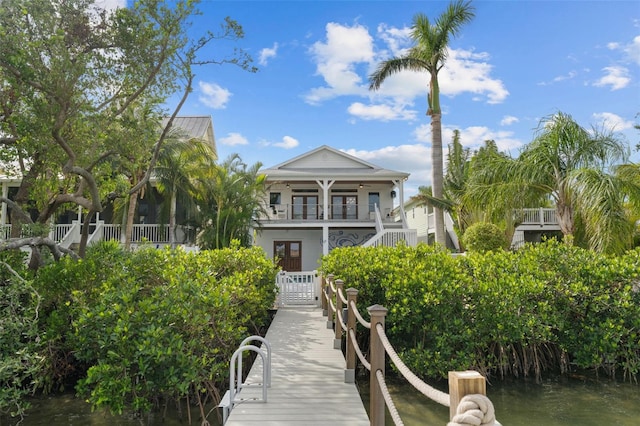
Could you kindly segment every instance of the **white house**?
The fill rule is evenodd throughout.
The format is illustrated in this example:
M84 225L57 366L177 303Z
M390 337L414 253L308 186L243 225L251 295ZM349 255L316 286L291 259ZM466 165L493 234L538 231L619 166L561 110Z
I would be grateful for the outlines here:
M416 231L408 227L402 206L403 184L410 174L382 168L325 145L273 167L260 170L266 177L268 199L264 199L269 215L260 219L261 229L255 232L255 244L261 246L269 256L277 258L283 270L289 272L314 270L318 268L320 257L336 247L363 245L395 245L399 240L411 245L416 245ZM394 214L394 202L400 206Z

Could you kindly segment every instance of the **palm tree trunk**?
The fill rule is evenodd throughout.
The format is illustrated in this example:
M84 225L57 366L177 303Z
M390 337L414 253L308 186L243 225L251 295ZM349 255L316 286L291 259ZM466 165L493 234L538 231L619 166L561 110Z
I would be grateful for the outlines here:
M175 227L176 221L176 202L177 204L176 198L177 198L176 194L177 188L174 187L172 190L170 203L169 226L169 241L171 249L175 248L175 235L176 231Z
M565 202L558 201L556 205L556 212L560 228L563 234L563 238L564 242L570 245L573 245L574 234L575 230L574 215L573 208Z
M431 153L432 165L432 196L437 199L443 199L443 159L442 142L441 119L441 114L432 110L431 115L432 139L432 149ZM435 242L445 248L446 246L446 239L443 208L434 207L435 229Z

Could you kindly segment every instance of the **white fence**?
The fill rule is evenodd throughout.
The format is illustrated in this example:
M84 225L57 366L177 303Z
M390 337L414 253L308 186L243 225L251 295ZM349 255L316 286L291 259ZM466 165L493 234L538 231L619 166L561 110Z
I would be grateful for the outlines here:
M320 283L316 271L298 272L289 272L281 271L276 278L276 282L279 291L277 299L278 306L295 305L318 305L318 296Z

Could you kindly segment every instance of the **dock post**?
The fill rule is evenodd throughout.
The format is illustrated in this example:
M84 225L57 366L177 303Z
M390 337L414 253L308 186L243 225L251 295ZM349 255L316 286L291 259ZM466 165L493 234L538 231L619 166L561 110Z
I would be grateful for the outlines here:
M332 287L334 278L334 274L329 274L327 277L326 295L327 303L327 329L332 329L334 324L333 323L333 315L331 301L333 297L333 292Z
M385 369L385 349L383 346L377 330L377 325L381 324L384 329L385 319L388 310L382 306L378 305L374 305L368 308L370 316L371 331L370 338L371 367L370 386L370 426L385 426L385 403L376 372L380 370L384 377Z
M450 421L456 415L456 411L461 400L465 395L476 394L486 395L486 382L484 377L478 371L461 371L463 372L450 371L448 374L449 384L450 406Z
M357 301L358 290L354 288L350 288L346 290L347 296L347 321L346 344L346 355L345 353L346 360L345 379L345 383L355 383L355 378L356 356L355 349L350 337L351 333L355 333L357 319L352 305L356 305Z
M335 330L334 339L334 349L341 349L343 326L340 317L343 313L343 303L341 295L344 290L344 281L339 279L336 282L336 309L334 319Z

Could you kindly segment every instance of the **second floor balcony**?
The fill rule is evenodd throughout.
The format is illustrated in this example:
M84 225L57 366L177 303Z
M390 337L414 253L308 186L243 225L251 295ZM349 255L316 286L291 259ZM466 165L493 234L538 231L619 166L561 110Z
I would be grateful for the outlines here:
M267 207L268 216L261 218L265 223L274 222L321 222L325 221L340 222L369 222L374 223L376 220L376 211L379 211L381 221L393 221L394 219L390 208L379 210L376 205L349 203L341 203L329 204L325 215L325 209L323 204L302 204L281 204L271 205Z

